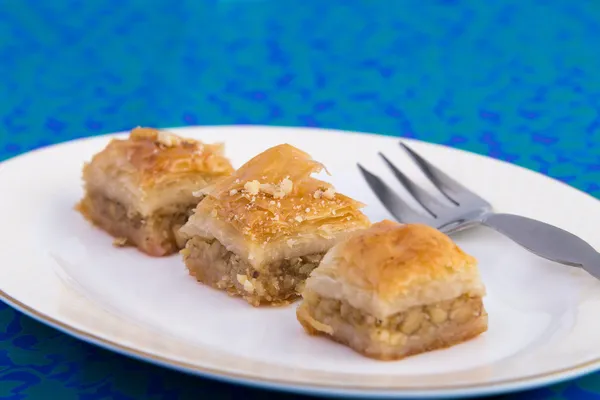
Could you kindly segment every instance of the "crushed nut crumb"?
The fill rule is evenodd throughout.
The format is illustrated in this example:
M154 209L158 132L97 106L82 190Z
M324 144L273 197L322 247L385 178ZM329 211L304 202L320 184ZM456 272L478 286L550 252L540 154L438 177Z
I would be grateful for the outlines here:
M128 245L128 241L127 238L123 237L118 237L113 240L113 246L118 247L125 247Z
M190 249L186 248L183 249L178 252L184 257L188 257L191 253Z
M167 147L174 147L180 145L182 141L181 138L175 135L168 132L162 131L158 131L156 141L161 144Z
M254 285L248 280L246 280L243 285L245 291L250 292L248 293L253 293L254 291Z
M303 220L301 216L296 216L294 219L298 222L302 222Z
M238 190L237 189L233 189L228 193L232 196L233 196L237 194L238 192Z

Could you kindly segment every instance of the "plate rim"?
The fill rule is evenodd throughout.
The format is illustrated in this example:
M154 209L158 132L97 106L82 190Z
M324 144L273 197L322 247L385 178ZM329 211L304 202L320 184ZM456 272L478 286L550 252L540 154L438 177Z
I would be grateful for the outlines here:
M432 390L425 388L413 388L405 390L379 388L375 389L367 389L363 387L341 386L334 386L316 383L308 384L223 371L191 364L152 354L117 342L69 325L42 313L9 295L5 291L0 289L0 299L12 308L43 324L53 328L76 339L136 360L190 375L226 383L248 386L253 388L309 395L318 395L330 397L375 398L385 399L396 398L418 398L422 399L459 398L497 395L534 389L574 379L600 370L600 357L568 368L488 384L484 383L461 386L439 386Z
M467 397L499 394L532 389L573 379L600 370L600 357L575 365L557 370L494 382L446 386L438 386L433 389L411 387L406 390L379 388L373 388L331 385L316 383L306 383L276 378L262 377L258 374L252 375L191 364L151 353L99 336L88 330L80 329L38 311L0 289L0 299L14 309L42 323L80 340L138 360L185 373L231 384L239 384L256 388L302 394L332 396L391 398L438 398ZM394 138L411 142L420 142L447 148L510 165L558 183L596 200L594 196L566 183L525 167L466 150L456 148L442 144L382 134L306 127L246 125L199 125L168 128L159 128L172 131L214 129L269 129L302 130L308 132L332 132L339 135L371 136L381 138ZM84 141L115 137L127 133L123 131L73 139L28 151L0 162L0 168L11 161L43 151Z
M521 165L468 150L450 146L450 145L407 137L368 132L347 130L331 128L280 125L228 124L222 125L192 125L169 127L160 127L155 129L165 130L173 132L200 129L253 129L276 130L301 130L315 134L318 132L332 134L342 135L369 136L377 138L395 138L403 141L420 143L447 148L481 158L487 159L519 169L546 179L576 191L596 201L600 200L585 191L558 179ZM57 147L70 145L78 142L89 141L102 138L108 139L122 135L126 135L130 131L116 131L96 135L79 137L42 146L26 151L0 161L0 168L4 165L23 157L29 156L35 153L52 149Z

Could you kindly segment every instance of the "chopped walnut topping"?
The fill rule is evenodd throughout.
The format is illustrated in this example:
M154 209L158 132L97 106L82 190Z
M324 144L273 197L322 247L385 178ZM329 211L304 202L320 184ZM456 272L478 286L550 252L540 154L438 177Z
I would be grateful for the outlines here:
M293 189L293 182L288 178L284 178L280 184L281 194L279 198L283 198L286 195L291 193Z
M237 194L238 192L238 190L234 189L233 189L228 193L232 196L233 196Z
M156 141L161 144L167 147L174 147L182 144L182 139L179 137L171 133L159 130L157 133Z
M310 208L306 208L305 211L307 213L309 213L311 209Z
M256 195L260 192L266 193L272 195L276 199L280 199L291 193L293 188L293 184L292 181L285 177L279 185L269 184L268 183L262 184L259 181L255 180L247 182L244 186L244 189L251 195Z
M332 188L328 188L323 194L323 197L330 200L334 199L336 191Z
M321 189L316 190L313 195L314 198L317 199L325 198L330 200L334 199L335 193L336 193L334 189L330 187L324 191Z
M291 193L293 188L293 184L292 181L285 177L279 185L267 184L260 184L260 191L267 193L271 195L276 199L280 199Z
M294 219L298 222L302 222L303 220L304 219L300 216L296 216Z
M259 193L260 189L260 182L256 180L254 180L245 183L244 188L248 193L252 195L256 195Z

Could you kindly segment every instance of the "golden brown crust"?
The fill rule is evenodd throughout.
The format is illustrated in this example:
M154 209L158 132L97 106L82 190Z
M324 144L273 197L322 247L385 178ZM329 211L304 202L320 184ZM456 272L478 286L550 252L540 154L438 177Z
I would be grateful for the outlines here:
M340 233L367 227L370 222L360 210L363 204L334 191L330 184L311 177L312 173L318 172L324 168L306 153L288 144L283 144L269 149L250 160L230 176L201 191L206 196L182 231L190 237L196 235L213 236L238 255L245 256L259 264L263 261L272 261L277 255L262 257L262 254L278 246L289 248L303 246L302 241L313 241L319 237L328 242L325 249L312 249L315 253L331 248L332 242ZM293 256L283 248L275 253ZM219 236L224 230L229 234Z
M102 164L107 172L114 170L117 175L128 173L134 177L140 187L150 187L159 184L163 181L173 179L173 174L199 173L218 176L230 174L234 170L228 159L223 156L223 146L219 144L206 144L196 140L183 138L170 133L151 128L138 127L132 130L128 139L113 139L104 150L94 156L91 161L84 169L84 177L91 164Z
M435 229L424 225L414 224L403 225L387 220L372 225L369 229L359 231L330 250L319 267L313 273L307 282L307 287L321 294L327 293L338 298L346 298L354 305L375 315L383 316L398 312L404 308L439 301L458 296L466 292L483 296L485 290L480 278L476 260L464 252L447 236Z
M465 253L446 235L435 229L425 225L413 224L403 225L387 220L375 224L369 229L358 233L336 249L337 257L343 258L345 262L339 264L338 273L346 278L348 283L372 290L383 298L395 297L403 293L405 288L419 281L444 280L449 276L462 271L463 268L475 267L476 261L473 257Z
M313 230L323 226L324 219L335 225L348 221L350 225L355 222L365 225L366 217L359 211L363 204L339 193L333 193L329 196L325 194L331 185L311 177L311 173L317 173L323 169L323 165L315 161L306 153L288 144L284 144L269 149L250 160L229 177L202 191L211 199L198 207L198 212L217 210L217 218L228 221L236 230L246 235L250 240L261 243L268 239L273 240L306 230ZM285 180L291 183L291 192L277 195L277 191ZM247 183L258 182L258 193L254 193Z
M127 139L114 139L88 163L83 167L83 178L87 190L102 191L110 197L128 206L136 209L144 215L149 215L157 209L179 201L186 202L193 201L192 192L213 183L216 179L230 174L234 170L228 159L223 154L223 146L219 144L206 144L196 140L182 138L176 135L155 129L138 127L132 130Z

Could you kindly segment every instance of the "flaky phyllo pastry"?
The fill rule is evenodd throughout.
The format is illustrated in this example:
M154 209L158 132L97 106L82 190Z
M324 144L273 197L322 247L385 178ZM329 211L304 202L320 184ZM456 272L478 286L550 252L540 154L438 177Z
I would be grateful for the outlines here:
M383 360L399 359L407 356L456 344L474 337L487 330L487 315L482 301L485 291L475 259L466 254L445 235L425 225L402 225L388 220L374 224L371 228L359 232L332 248L306 281L302 302L297 311L297 317L308 333L324 335L370 357Z
M292 146L284 144L269 149L250 160L233 174L200 192L205 197L198 205L195 212L181 230L182 236L188 239L186 247L182 252L189 271L199 281L242 297L252 305L269 304L284 304L296 298L305 279L318 264L327 250L351 232L369 226L369 221L360 210L362 204L335 191L330 184L311 177L311 174L321 171L324 167L304 152Z
M89 220L115 237L115 244L130 244L136 246L142 251L153 256L163 256L175 252L183 246L176 234L200 199L192 193L231 173L233 169L229 161L224 157L222 144L205 144L199 141L182 138L170 133L148 128L137 128L132 130L127 139L114 139L83 168L85 194L78 206L79 211Z

